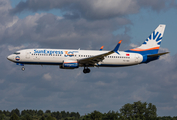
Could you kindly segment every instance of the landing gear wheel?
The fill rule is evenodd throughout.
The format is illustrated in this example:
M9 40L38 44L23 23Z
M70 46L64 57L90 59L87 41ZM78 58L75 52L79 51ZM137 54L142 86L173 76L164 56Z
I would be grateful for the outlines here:
M88 68L86 69L87 73L90 73L90 69Z
M83 71L83 73L85 73L86 75L87 72L85 68Z
M21 70L24 71L25 69L25 67L22 67Z
M83 73L86 73L84 74L89 73L90 73L90 69L89 68L85 69L84 67Z

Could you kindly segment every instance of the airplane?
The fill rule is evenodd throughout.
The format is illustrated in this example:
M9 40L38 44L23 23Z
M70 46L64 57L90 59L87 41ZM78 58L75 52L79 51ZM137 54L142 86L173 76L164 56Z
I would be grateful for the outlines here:
M166 25L162 24L160 24L150 35L142 44L142 45L136 48L131 49L124 51L119 51L119 47L122 41L123 40L120 40L114 49L110 51L106 51L102 50L103 46L98 50L83 50L77 49L79 50L67 49L37 49L39 48L33 49L25 49L17 51L14 53L8 56L7 59L17 64L18 65L22 66L22 71L26 70L25 69L24 65L26 64L33 65L57 65L62 69L75 69L80 67L84 67L83 72L84 73L90 73L90 71L89 67L119 67L136 65L144 63L148 63L155 60L158 60L162 54L163 55L169 53L169 52L158 53Z

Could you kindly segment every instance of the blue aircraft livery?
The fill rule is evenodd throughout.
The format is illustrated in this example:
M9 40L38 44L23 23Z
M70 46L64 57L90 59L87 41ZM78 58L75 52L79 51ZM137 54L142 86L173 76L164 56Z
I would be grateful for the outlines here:
M159 34L159 32L157 32L155 33L155 31L153 31L153 34L149 36L149 38L146 39L146 41L143 44L147 44L148 41L150 40L155 40L155 42L157 42L158 45L160 45L161 42L160 40L163 38L161 37L161 33ZM152 38L153 37L153 39ZM159 34L159 35L158 35ZM158 36L158 37L157 36Z

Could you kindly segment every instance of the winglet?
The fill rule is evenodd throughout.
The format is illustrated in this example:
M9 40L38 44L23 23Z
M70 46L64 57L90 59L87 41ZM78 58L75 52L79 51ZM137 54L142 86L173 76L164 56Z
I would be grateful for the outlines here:
M114 49L114 50L112 51L117 52L119 48L122 41L123 40L120 40L117 45Z
M100 49L101 52L102 50L104 46L103 45Z

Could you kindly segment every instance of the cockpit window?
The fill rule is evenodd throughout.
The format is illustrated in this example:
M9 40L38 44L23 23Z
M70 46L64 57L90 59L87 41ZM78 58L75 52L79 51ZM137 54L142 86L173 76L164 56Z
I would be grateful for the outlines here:
M13 54L19 55L20 53L21 52L16 52Z

